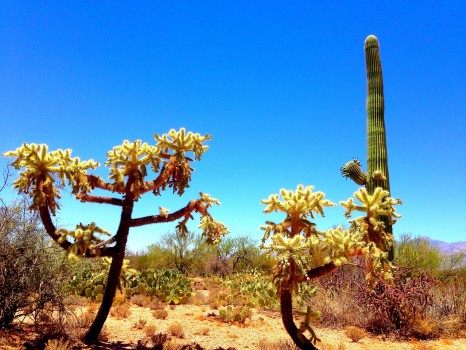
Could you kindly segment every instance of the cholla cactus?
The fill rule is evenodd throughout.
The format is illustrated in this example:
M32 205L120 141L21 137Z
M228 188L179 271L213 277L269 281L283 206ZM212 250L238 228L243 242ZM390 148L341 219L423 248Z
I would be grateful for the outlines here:
M318 339L310 324L317 314L309 308L303 313L304 319L299 328L294 324L291 294L299 294L300 286L314 278L320 277L346 264L351 264L354 257L365 257L366 277L370 282L380 279L391 280L392 266L385 251L389 249L392 243L392 236L385 231L385 223L378 218L386 218L392 225L400 216L393 208L402 201L390 197L388 191L377 187L371 196L364 187L354 193L355 199L361 203L356 204L353 198L340 202L341 206L346 209L345 216L349 218L354 211L361 211L363 215L350 221L351 225L349 229L338 227L322 232L317 230L315 224L311 220L317 215L324 216L324 208L336 205L326 199L324 192L314 192L312 186L305 187L300 184L295 191L282 189L279 194L270 195L268 199L262 201L266 206L264 213L281 212L285 214L285 219L279 223L268 221L260 228L265 231L261 246L278 259L274 278L280 297L282 318L286 329L298 347L302 349L315 349L314 344ZM319 266L314 254L318 251L325 254L323 264ZM304 334L307 330L311 334L308 339ZM270 238L271 244L266 244Z
M5 152L5 156L15 158L11 165L18 170L24 169L13 184L19 193L25 193L32 198L31 210L37 210L48 234L71 256L95 257L99 256L108 258L109 271L100 309L84 339L88 344L96 341L109 312L117 288L127 267L124 262L125 247L130 228L155 223L179 221L177 227L182 233L187 231L186 225L195 212L201 215L200 227L207 240L212 243L218 242L228 231L225 225L213 219L208 210L214 204L220 205L219 201L202 192L199 198L191 201L184 207L174 212L160 206L157 214L138 218L132 218L133 206L141 196L149 192L158 195L168 187L179 195L183 194L191 179L193 158L199 161L208 147L204 143L212 136L189 132L182 128L178 131L173 129L161 136L155 134L156 145L150 145L139 140L132 142L126 140L108 152L105 164L109 169L110 173L108 182L99 177L87 173L87 170L97 168L100 164L92 160L86 161L71 157L71 150L48 151L47 145L25 144L13 151ZM72 231L56 228L51 218L59 209L60 189L67 184L70 186L73 194L82 202L106 204L121 207L120 225L117 232L108 240L101 239L101 235L110 235L94 223L86 225L80 224ZM109 197L92 195L91 192L96 188L112 193ZM148 181L150 169L156 176Z

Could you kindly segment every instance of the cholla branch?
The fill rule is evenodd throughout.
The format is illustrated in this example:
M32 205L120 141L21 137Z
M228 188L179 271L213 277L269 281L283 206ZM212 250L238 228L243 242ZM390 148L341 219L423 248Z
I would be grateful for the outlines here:
M90 195L84 194L79 194L75 196L78 199L82 202L87 202L103 204L109 204L117 206L123 206L123 200L116 198L97 196Z
M192 200L184 207L175 212L167 214L146 216L144 217L133 219L129 223L129 227L136 227L145 225L158 223L171 222L190 215L194 211L203 215L207 215L207 209L205 205L202 201L198 200Z

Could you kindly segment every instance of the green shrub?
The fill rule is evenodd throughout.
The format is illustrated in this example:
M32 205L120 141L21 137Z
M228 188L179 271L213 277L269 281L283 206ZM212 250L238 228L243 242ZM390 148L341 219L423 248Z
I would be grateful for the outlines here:
M435 247L427 239L420 237L412 238L410 234L405 234L400 237L400 240L395 242L395 262L400 265L419 270L433 272L437 272L440 270L442 261L442 255L440 249Z
M65 294L62 287L67 275L67 270L63 254L58 253L55 248L50 248L50 239L46 239L45 233L43 232L37 216L29 211L26 201L18 201L10 205L3 205L0 209L0 272L0 322L0 328L9 327L14 320L22 316L31 315L37 322L44 314L58 311L60 316L65 310L63 301Z

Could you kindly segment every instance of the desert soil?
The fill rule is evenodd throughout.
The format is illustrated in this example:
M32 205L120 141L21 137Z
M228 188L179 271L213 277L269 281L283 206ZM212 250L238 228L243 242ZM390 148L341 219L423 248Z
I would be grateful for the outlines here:
M238 324L227 324L206 315L213 312L218 314L218 310L212 310L206 306L189 305L177 305L173 310L168 310L168 316L165 320L155 319L152 314L150 309L132 305L131 314L128 318L118 319L110 316L106 323L106 331L109 343L137 344L138 340L143 339L145 335L144 330L134 327L140 320L146 321L146 325L156 325L156 332L165 332L170 324L177 322L181 323L185 336L179 341L183 344L195 342L207 349L213 349L217 347L243 349L258 349L259 340L264 339L271 341L289 339L278 313L264 313L255 311L251 320L244 325ZM316 327L316 334L322 341L316 345L321 348L355 350L359 349L388 350L414 349L416 344L422 343L418 341L405 342L385 341L379 337L365 337L355 344L344 334L344 330L336 330ZM430 345L432 349L466 350L466 339L438 339L440 340L422 342L423 344Z

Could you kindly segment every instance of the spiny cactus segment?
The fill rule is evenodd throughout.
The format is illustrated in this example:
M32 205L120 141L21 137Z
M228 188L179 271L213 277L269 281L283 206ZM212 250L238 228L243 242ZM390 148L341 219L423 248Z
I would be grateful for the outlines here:
M21 193L28 194L32 199L31 210L36 210L41 206L48 206L53 216L60 207L57 201L60 197L60 193L59 188L64 186L66 178L72 187L73 193L90 191L90 187L85 179L86 169L96 169L100 164L92 160L82 161L77 157L71 159L71 150L68 149L64 150L60 149L49 152L47 144L33 144L23 143L22 146L13 151L5 152L4 157L15 157L14 161L10 164L17 170L25 169L14 182L14 187ZM57 179L61 182L56 184Z
M86 225L81 224L77 225L75 230L71 231L61 228L57 230L57 234L61 236L58 242L59 244L67 240L67 237L71 237L75 240L69 247L67 253L70 258L76 258L74 257L84 256L88 250L94 250L94 246L104 241L94 234L102 234L110 236L109 232L99 227L93 222L87 225ZM98 251L93 251L94 254L98 255Z
M342 175L347 178L351 178L353 181L359 185L365 185L366 181L366 175L361 168L361 162L355 159L351 161L350 161L343 165L340 169Z

